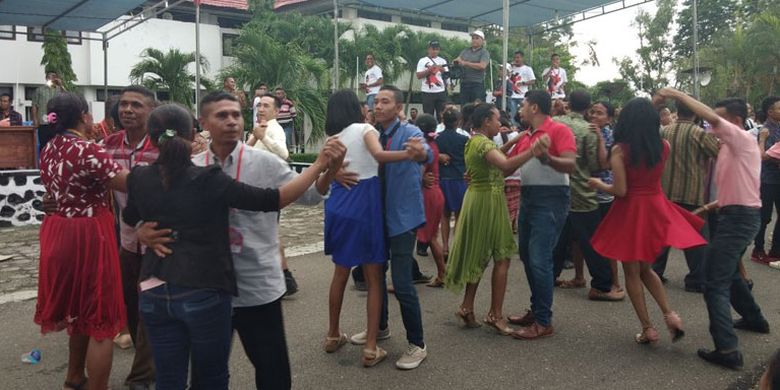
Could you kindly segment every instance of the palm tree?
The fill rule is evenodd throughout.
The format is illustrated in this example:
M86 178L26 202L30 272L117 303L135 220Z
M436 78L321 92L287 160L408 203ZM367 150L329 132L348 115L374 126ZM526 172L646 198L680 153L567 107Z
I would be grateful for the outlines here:
M167 91L169 95L169 101L180 103L188 107L192 107L193 101L193 89L195 82L195 76L189 69L190 64L198 62L203 73L208 70L208 62L205 57L201 56L199 61L197 61L195 53L184 53L177 49L171 49L167 52L152 48L143 49L141 54L142 60L131 68L130 78L133 83L144 85L154 91ZM211 82L202 78L200 83L207 89L211 89Z
M278 86L284 88L289 99L296 103L297 111L305 114L311 119L312 131L309 141L310 144L323 138L329 80L327 66L324 60L314 58L296 45L289 45L269 35L266 26L259 20L254 20L244 25L234 48L235 63L222 71L223 74L233 76L239 85L255 86L262 82L267 84L271 89ZM303 118L299 115L296 121L296 127L301 128Z

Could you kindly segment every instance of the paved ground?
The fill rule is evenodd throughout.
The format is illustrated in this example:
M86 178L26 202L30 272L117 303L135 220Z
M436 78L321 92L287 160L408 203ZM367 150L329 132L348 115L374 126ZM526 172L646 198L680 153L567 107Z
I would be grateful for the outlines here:
M557 335L535 342L523 342L500 336L485 329L466 330L459 327L453 314L460 300L460 294L419 286L429 357L417 371L400 372L392 365L406 347L397 303L391 299L391 329L394 336L381 345L390 352L389 361L371 369L363 369L359 364L360 348L349 346L330 356L320 350L327 326L327 293L332 267L329 259L318 252L292 257L290 263L302 288L301 292L285 302L286 325L295 388L301 389L510 388L555 389L583 388L618 389L735 389L750 388L768 356L780 345L777 333L764 336L739 332L747 368L737 373L705 364L694 355L697 348L711 345L705 308L701 296L684 292L681 288L685 265L680 253L674 250L668 271L671 281L667 289L672 303L683 317L689 335L679 343L671 344L665 332L660 345L648 347L634 345L632 338L639 326L629 302L596 303L585 300L586 290L556 290L554 311ZM0 314L4 331L0 333L0 389L55 389L63 381L67 351L65 334L41 336L32 322L34 299L17 302L19 291L34 290L36 281L37 229L27 228L0 232L0 255L15 254L14 259L0 263ZM282 217L283 237L289 252L304 253L318 250L321 245L321 210L294 207ZM771 324L779 324L777 271L747 261L747 268L756 285L756 296ZM528 306L529 291L520 264L515 260L512 264L505 308L506 312L518 312ZM341 329L349 334L359 331L364 327L365 293L347 292ZM253 389L253 370L237 342L231 362L231 389ZM112 385L119 390L132 358L132 351L116 349ZM20 363L19 356L34 347L43 350L43 361L34 367ZM485 315L489 301L488 285L480 289L477 300L478 315ZM435 269L431 260L421 257L421 268L430 273ZM651 313L658 325L662 325L661 313L653 306Z

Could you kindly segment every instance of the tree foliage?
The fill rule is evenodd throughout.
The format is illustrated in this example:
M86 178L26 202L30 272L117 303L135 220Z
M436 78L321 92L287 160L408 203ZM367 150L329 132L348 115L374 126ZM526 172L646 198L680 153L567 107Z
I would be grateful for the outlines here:
M738 12L740 5L736 0L697 0L698 44L701 47L712 44L722 31L732 30L740 16ZM676 21L678 29L674 37L674 52L676 57L689 57L693 55L693 0L684 0L681 11L677 15Z
M77 78L72 68L72 63L71 56L68 50L67 41L62 32L54 30L46 30L42 47L43 51L43 56L40 64L44 66L46 73L55 72L61 79L66 90L73 90L74 84Z
M202 55L198 62L195 53L185 53L175 49L171 49L167 52L152 48L142 50L141 56L142 60L131 68L130 78L133 83L141 84L154 91L168 91L170 100L191 108L193 103L193 90L195 86L195 75L189 70L190 64L198 63L204 73L208 70L208 61ZM201 84L208 89L212 89L211 84L208 80L201 78Z

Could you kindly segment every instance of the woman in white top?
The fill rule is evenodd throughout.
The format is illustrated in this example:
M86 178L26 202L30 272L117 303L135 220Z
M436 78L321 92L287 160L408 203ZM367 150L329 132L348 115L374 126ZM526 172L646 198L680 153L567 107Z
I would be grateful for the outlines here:
M329 197L325 203L325 253L332 256L335 267L329 295L329 330L323 347L327 353L335 352L348 341L347 335L340 332L339 321L344 293L352 267L360 265L363 269L368 289L367 310L368 314L366 342L361 362L367 367L374 366L386 357L386 352L376 345L383 296L382 289L383 267L388 257L386 253L382 196L382 184L379 177L379 164L413 159L410 151L384 151L379 139L379 132L372 126L364 123L360 103L355 93L349 90L343 90L332 95L327 106L326 133L330 136L337 135L347 148L345 160L349 162L349 169L359 175L359 184L348 189L334 183Z

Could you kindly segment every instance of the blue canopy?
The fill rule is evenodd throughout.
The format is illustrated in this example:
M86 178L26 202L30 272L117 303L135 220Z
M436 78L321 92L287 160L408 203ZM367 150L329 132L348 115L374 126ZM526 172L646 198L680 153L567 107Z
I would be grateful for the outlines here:
M36 27L45 27L57 30L80 31L94 31L143 4L145 0L0 0L0 25L16 25Z
M357 0L358 3L384 8L456 19L460 19L484 24L503 25L503 0ZM510 27L528 27L555 20L591 11L595 13L606 13L609 5L614 4L619 7L624 7L631 3L637 3L637 1L593 0L510 0ZM346 4L350 1L342 1Z

